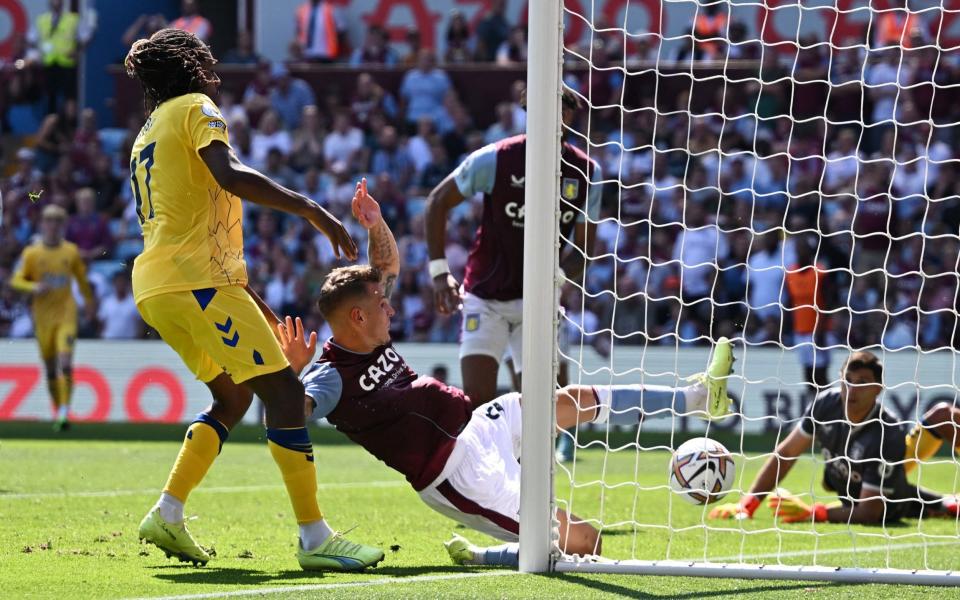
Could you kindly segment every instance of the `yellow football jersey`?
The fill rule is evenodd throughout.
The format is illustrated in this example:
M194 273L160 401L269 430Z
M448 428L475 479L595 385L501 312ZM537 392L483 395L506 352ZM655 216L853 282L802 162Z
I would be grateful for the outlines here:
M143 232L144 250L135 260L132 277L134 297L137 303L148 297L168 292L246 284L247 276L243 255L242 210L240 199L220 187L199 155L199 150L217 140L229 145L227 125L219 110L207 95L191 93L165 101L152 112L136 139L131 156L131 186Z
M58 246L50 247L38 241L24 249L18 268L12 279L14 288L26 292L32 292L38 283L42 282L48 286L49 291L43 294L34 296L31 302L35 323L50 323L76 319L76 305L72 292L72 281L75 277L86 300L91 301L93 295L86 276L86 267L75 244L63 240Z

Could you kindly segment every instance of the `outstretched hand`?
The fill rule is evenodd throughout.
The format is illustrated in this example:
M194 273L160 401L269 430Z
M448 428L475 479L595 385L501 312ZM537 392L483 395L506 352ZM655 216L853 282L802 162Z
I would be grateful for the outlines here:
M355 193L352 202L352 214L363 227L368 230L377 224L382 220L382 214L378 203L368 192L366 178L362 178L356 185Z
M312 361L316 351L317 341L317 332L312 332L306 337L301 317L297 317L295 321L289 316L285 316L285 323L277 323L278 337L282 351L293 369L298 375Z

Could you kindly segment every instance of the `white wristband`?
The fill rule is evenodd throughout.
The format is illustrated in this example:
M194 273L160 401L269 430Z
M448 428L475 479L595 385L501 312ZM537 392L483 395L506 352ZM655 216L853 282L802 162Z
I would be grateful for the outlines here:
M443 257L438 259L434 259L429 262L429 273L432 279L438 276L450 273L450 269L447 260Z

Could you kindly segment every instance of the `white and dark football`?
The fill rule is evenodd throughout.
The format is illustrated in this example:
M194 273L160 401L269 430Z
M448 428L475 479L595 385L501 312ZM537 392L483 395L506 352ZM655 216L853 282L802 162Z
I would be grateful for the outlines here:
M680 445L674 453L670 466L669 484L672 490L685 500L696 505L712 504L725 496L732 486L735 478L735 464L728 450L717 441L704 437L690 439Z

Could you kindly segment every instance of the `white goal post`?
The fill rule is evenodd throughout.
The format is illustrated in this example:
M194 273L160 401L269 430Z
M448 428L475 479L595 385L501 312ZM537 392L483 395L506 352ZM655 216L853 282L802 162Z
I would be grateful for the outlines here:
M737 479L725 502L735 502L752 481L741 469L755 469L774 452L773 444L762 451L747 438L760 434L778 444L796 425L810 397L798 361L805 342L788 328L789 290L783 281L777 305L779 332L774 339L756 339L743 322L730 335L737 342L735 374L729 379L737 426L698 422L679 414L634 432L613 426L570 433L579 456L573 464L557 463L554 396L560 359L570 365L570 383L680 383L703 367L715 325L732 303L745 307L746 321L770 306L752 306L748 282L743 300L717 299L720 275L740 268L749 283L752 251L769 232L777 232L782 272L790 273L787 254L808 238L816 261L830 253L850 258L832 269L845 286L836 306L822 308L837 323L867 323L878 310L857 294L870 295L884 310L877 341L860 344L851 333L810 338L814 358L832 351L829 375L834 384L841 361L853 349L872 349L886 364L883 402L906 424L918 421L935 398L960 407L960 341L923 334L931 315L957 319L958 294L934 308L923 295L924 286L939 285L958 270L945 249L942 271L896 266L892 246L915 238L920 249L960 246L960 230L944 234L928 225L947 200L929 197L937 169L960 170L957 150L942 155L942 128L959 140L960 121L933 118L935 94L958 94L960 83L940 78L935 65L929 82L905 79L906 59L892 62L892 81L868 74L874 51L905 51L874 40L882 16L903 3L811 0L812 8L784 0L623 0L607 13L605 0L529 0L528 21L526 208L524 259L521 485L519 571L528 573L571 572L960 586L960 561L948 558L960 549L960 521L937 529L916 518L900 529L892 526L785 524L779 518L753 523L708 520L709 505L697 515L668 491L666 468L661 481L640 480L642 471L665 464L672 449L693 435L722 436L737 461ZM820 115L793 117L793 93L786 98L786 116L751 113L752 130L723 111L691 109L700 99L687 97L687 122L712 119L720 122L715 149L694 148L690 129L682 133L689 155L711 159L717 179L692 185L686 171L671 184L684 198L680 215L654 217L658 182L627 177L625 156L648 152L651 164L659 160L657 147L630 146L634 112L651 110L655 128L664 126L676 102L651 89L654 107L611 106L590 96L596 78L650 74L659 82L661 65L689 77L691 97L696 82L719 80L715 88L724 91L754 81L761 90L770 83L765 77L727 73L732 51L751 42L762 48L755 61L760 72L777 62L774 52L783 45L795 49L793 61L783 59L775 82L825 85L828 103L834 90L852 81L833 80L842 52L861 53L863 64L851 83L863 89L860 108L893 97L889 126L895 140L890 151L884 122L832 118L824 106ZM560 199L561 97L565 84L582 98L587 131L569 131L571 141L601 163L616 153L620 172L603 169L603 184L620 188L606 197L645 196L645 216L606 213L600 218L617 231L610 246L590 259L610 259L614 276L640 260L648 284L654 268L671 266L681 273L667 297L651 298L642 284L628 291L607 290L614 307L641 297L645 308L657 300L678 302L674 331L655 331L646 308L642 327L625 334L607 320L593 327L586 322L586 303L591 294L587 273L580 281L567 281L558 267ZM644 257L620 257L617 246L626 227L686 229L687 199L704 190L716 194L717 209L707 212L705 226L750 239L743 257L721 265L718 256L688 266L681 241L678 256L658 264L651 232ZM823 127L821 148L804 157L824 165L813 187L799 192L813 198L813 224L791 220L792 189L761 193L757 165L769 157L786 161L788 182L794 175L793 141L803 142L803 127ZM565 556L558 550L557 507L576 513L602 531L632 540L598 559ZM910 50L936 50L936 64L950 65L960 75L960 44L945 44L947 23L960 30L960 11L939 0L920 0L911 13L932 32L928 38L918 34ZM715 274L705 298L707 330L684 339L685 269L713 268ZM879 193L887 198L886 234L892 239L887 249L864 263L861 244L878 233L860 230L862 208ZM960 495L960 465L956 452L942 453L912 474L924 486L952 479L952 487L936 491ZM810 450L793 480L807 502L838 499L820 488L820 473L830 461ZM696 18L684 22L685 32L664 28L667 11L698 16L720 4L729 18L715 37L694 34ZM827 185L827 171L851 158L829 147L843 129L857 132L854 177L844 186ZM779 221L760 225L753 219L764 193L790 197ZM603 35L623 38L622 62L595 63L593 51ZM718 42L723 49L710 74L699 77L693 49L705 42ZM925 84L933 90L930 109L918 115L900 107L901 98ZM593 113L620 111L618 132L602 139L589 129ZM763 133L765 145L776 147L777 135L787 135L786 151L757 151L764 119L790 118L790 127ZM750 202L747 220L724 227L718 224L721 202ZM823 47L828 62L825 74L802 71L800 52ZM731 36L731 21L750 9L768 11L751 23L753 37ZM914 162L930 172L924 189L908 193L896 173L913 172ZM866 25L866 39L848 44L836 36L841 18ZM860 184L866 169L887 168L886 187L868 194ZM562 284L575 287L582 310L557 315ZM663 18L642 31L628 11L634 3ZM734 162L748 164L748 188L733 186L724 178ZM927 135L913 141L909 155L900 153L901 136L910 127L926 127ZM746 151L721 147L721 140L734 129L747 140ZM639 45L647 50L656 43L672 50L636 59L628 54ZM632 464L638 480L611 475L617 460ZM898 294L910 276L920 283L912 303ZM914 337L897 346L897 327L910 318ZM808 36L810 14L827 23L820 39ZM587 64L576 88L563 63ZM564 23L586 31L582 40L564 42ZM575 332L568 352L557 346L559 329ZM850 220L847 229L819 229L825 218ZM607 339L608 359L588 347L599 337ZM793 17L781 8L797 9L794 39L783 39ZM922 221L917 230L893 228L912 217ZM684 554L685 542L703 540L698 551ZM652 557L644 546L663 546L663 555ZM860 143L879 150L868 156L859 154ZM659 498L665 506L652 510L650 502ZM768 39L768 27L781 37ZM835 240L847 235L849 246Z

